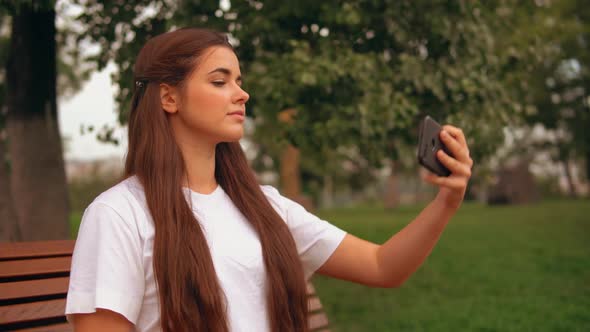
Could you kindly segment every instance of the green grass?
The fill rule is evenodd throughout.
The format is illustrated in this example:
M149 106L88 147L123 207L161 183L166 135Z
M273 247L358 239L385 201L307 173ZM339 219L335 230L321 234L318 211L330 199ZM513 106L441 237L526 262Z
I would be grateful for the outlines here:
M590 331L590 201L555 201L526 206L492 207L475 204L465 204L449 224L433 252L423 265L402 287L395 289L377 289L316 275L313 281L335 331ZM392 212L369 208L343 209L319 212L320 216L359 237L381 244L412 220L421 211L421 206L404 207Z
M465 204L449 224L432 254L423 265L400 289L376 289L317 275L313 279L334 331L572 331L590 331L590 201L553 201L525 206L491 207L471 203ZM367 207L321 211L319 215L354 235L381 244L412 220L423 206L411 206L389 211ZM71 215L73 237L77 232L81 213Z

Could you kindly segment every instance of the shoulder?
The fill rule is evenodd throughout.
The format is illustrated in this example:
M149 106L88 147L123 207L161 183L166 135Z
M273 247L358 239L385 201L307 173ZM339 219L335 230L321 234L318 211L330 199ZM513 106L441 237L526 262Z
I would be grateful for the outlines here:
M278 189L270 185L262 185L261 189L270 203L276 211L287 223L291 223L294 218L300 219L306 215L310 214L302 205L291 199L281 194Z
M115 210L120 210L128 208L139 200L143 194L143 188L135 176L132 176L121 181L103 192L95 198L91 204L103 204L111 207Z
M279 192L274 186L270 185L260 185L260 187L263 192L267 197L267 198L276 199L280 197L278 196L281 196Z
M288 210L288 199L280 194L280 193L276 187L269 185L259 185L262 191L266 197L269 202L279 215L284 219L286 219Z
M138 224L138 217L144 217L146 212L145 207L145 195L140 182L134 176L125 179L104 191L93 200L85 210L85 216L93 216L93 219L109 219L118 223L123 223L126 227L139 228L144 228Z

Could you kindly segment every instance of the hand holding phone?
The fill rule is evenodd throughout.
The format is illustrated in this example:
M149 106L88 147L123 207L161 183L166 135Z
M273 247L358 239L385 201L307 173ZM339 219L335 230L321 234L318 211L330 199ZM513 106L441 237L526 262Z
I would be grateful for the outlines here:
M429 116L426 116L421 122L419 127L418 148L417 156L419 164L438 176L449 176L451 173L438 159L436 155L437 151L441 149L451 156L452 155L440 139L440 133L442 129L441 125Z

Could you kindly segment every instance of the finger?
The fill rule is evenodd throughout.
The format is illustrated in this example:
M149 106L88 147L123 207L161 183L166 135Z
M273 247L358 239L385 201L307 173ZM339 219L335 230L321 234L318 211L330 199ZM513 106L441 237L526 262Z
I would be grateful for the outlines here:
M468 177L472 176L471 175L471 170L468 164L459 162L458 160L450 156L442 150L437 150L437 157L441 162L445 166L454 174L461 175Z
M452 155L459 160L463 162L467 162L469 158L469 153L466 147L460 143L457 139L450 135L450 133L445 130L441 130L440 137L445 146L447 147Z
M450 125L446 125L442 126L442 129L448 132L461 143L461 145L465 146L467 148L466 138L465 137L463 132L460 128Z
M422 178L427 182L434 185L439 186L446 187L452 189L458 190L462 189L466 187L466 181L464 178L456 177L441 177L436 175L432 173L428 173Z

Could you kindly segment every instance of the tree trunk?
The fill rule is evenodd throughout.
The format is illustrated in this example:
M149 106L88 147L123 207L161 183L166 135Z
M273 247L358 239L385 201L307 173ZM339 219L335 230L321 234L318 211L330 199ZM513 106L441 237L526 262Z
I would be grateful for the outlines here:
M576 198L577 194L575 184L573 180L573 178L570 167L570 162L569 158L564 160L563 159L562 163L564 167L566 177L568 184L569 190L568 195L572 198Z
M18 222L14 208L11 190L9 170L6 161L6 154L5 143L0 139L0 242L11 242L22 241L22 236L19 227Z
M55 11L51 8L32 7L24 3L13 16L11 39L6 71L7 85L6 83L7 128L12 169L11 182L14 205L24 240L36 240L65 239L69 238L69 211L67 189L61 140L58 124L56 96L56 68Z
M322 200L322 208L332 208L334 204L333 203L333 179L331 175L324 175L323 177Z
M390 174L386 180L385 191L383 201L384 199L384 207L387 209L393 209L399 206L400 200L399 189L397 177L396 162L391 160L390 167Z

